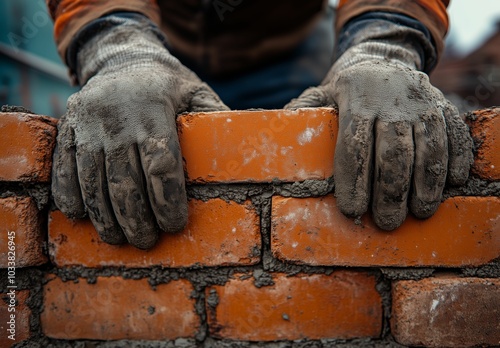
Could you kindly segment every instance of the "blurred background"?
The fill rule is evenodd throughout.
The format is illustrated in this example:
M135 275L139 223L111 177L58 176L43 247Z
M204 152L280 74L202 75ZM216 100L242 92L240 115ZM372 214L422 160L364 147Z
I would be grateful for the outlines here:
M56 51L52 36L52 22L46 8L44 0L0 0L0 19L0 105L6 104L23 106L36 113L59 117L64 113L67 98L78 89L70 85L66 68L62 63ZM500 104L500 0L452 0L449 9L451 24L445 55L439 65L431 75L432 82L443 91L463 112L471 110Z

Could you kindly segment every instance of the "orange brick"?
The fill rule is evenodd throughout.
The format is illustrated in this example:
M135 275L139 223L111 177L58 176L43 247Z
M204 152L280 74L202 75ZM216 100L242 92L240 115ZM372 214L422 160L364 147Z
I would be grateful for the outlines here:
M0 268L14 267L14 265L9 263L9 258L15 257L15 267L23 267L40 265L46 262L47 258L43 251L43 246L45 242L45 238L41 226L40 216L34 200L29 197L11 197L0 199Z
M66 218L60 211L51 212L49 226L49 244L50 254L54 263L60 267L64 266L81 265L88 267L117 266L138 267L148 267L154 265L161 265L167 267L186 267L198 264L206 266L231 265L248 265L258 263L260 259L260 253L261 241L258 216L249 203L242 205L233 202L228 203L220 199L215 199L205 202L194 200L189 201L189 222L184 231L178 234L163 234L155 247L146 251L137 249L130 245L109 245L101 241L90 220L73 221Z
M100 340L141 339L154 340L175 339L181 337L194 337L200 326L199 316L195 312L195 300L191 298L192 286L187 280L181 280L173 281L167 284L160 284L154 291L149 285L146 279L136 280L128 280L118 277L98 277L96 284L89 284L82 278L78 283L70 282L64 282L58 278L54 278L44 286L44 310L41 315L42 332L49 337L63 339L93 339Z
M15 290L14 295L9 295L9 292L0 294L1 299L0 304L0 346L3 347L8 348L19 342L29 338L30 336L30 321L31 311L27 304L27 300L29 296L29 290L23 290L19 291ZM12 331L6 331L11 329L10 321L14 322L14 337ZM11 305L11 298L15 304ZM14 314L14 318L10 317Z
M393 287L393 299L391 325L393 335L400 344L412 346L443 347L500 346L500 279L461 278L450 276L426 279L418 281L397 281Z
M337 113L331 109L303 109L295 111L277 110L253 111L239 111L193 114L181 116L178 123L182 152L185 160L188 179L192 182L269 182L275 179L286 181L301 181L307 179L325 179L333 174L333 156L337 132Z
M239 278L231 280L225 286L214 286L207 289L207 297L214 289L218 295L219 301L215 309L207 307L210 332L214 337L229 339L259 341L337 338L374 337L380 336L382 320L382 312L381 297L375 288L376 284L374 277L363 273L344 271L337 271L330 275L300 275L292 277L282 274L273 274L274 285L258 288L254 286L252 278L243 279Z
M478 146L476 158L472 169L474 173L485 179L492 180L500 180L500 108L491 108L489 109L479 110L473 113L468 119L468 123L470 127L472 136L475 142Z
M21 113L0 113L0 139L2 139L2 144L0 147L0 181L43 182L49 182L50 178L52 159L52 151L55 145L56 131L56 121L52 118Z
M440 207L434 216L426 220L420 220L409 216L402 226L391 232L384 231L377 228L369 216L364 216L360 225L356 225L352 219L348 219L337 209L335 199L330 195L320 198L309 198L305 199L273 197L272 206L272 252L277 258L290 262L317 265L370 266L436 266L453 267L485 264L500 256L500 199L496 197L457 197L446 200Z

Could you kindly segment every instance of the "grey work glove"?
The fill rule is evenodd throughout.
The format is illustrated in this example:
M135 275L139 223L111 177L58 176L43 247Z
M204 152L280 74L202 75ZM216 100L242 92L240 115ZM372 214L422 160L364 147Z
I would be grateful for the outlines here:
M428 76L418 70L422 64L420 57L405 38L407 33L400 27L395 25L383 28L382 34L373 27L359 34L356 42L337 60L320 86L308 89L298 98L290 102L285 108L317 107L337 104L339 111L339 129L334 162L335 192L339 209L347 216L358 217L366 212L371 201L374 220L379 227L386 230L392 230L400 226L406 218L408 207L415 216L421 218L428 218L438 209L446 181L453 185L463 184L467 180L470 167L473 160L471 139L467 126L460 117L457 109L446 100L441 92L430 84ZM384 37L397 39L384 41Z
M77 58L77 75L83 88L68 99L66 116L61 117L53 165L52 191L57 207L69 217L83 217L87 212L102 240L110 244L118 244L128 242L141 249L151 248L158 239L159 231L176 232L182 230L187 222L187 201L182 159L176 127L176 115L185 111L205 111L228 110L215 93L192 72L184 66L167 51L158 37L152 30L152 24L145 18L141 20L124 19L123 23L96 35L79 50Z

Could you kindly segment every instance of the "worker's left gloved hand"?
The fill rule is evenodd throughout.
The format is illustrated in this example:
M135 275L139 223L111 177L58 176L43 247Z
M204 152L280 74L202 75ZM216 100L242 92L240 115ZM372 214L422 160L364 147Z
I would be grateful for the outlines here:
M472 142L467 126L460 117L456 108L447 101L441 92L430 84L428 76L418 70L423 64L420 55L405 39L405 30L398 26L390 25L379 31L377 40L372 39L378 32L370 28L364 33L358 33L357 43L348 48L333 66L321 86L308 89L298 98L291 101L285 108L319 107L337 104L339 109L339 128L334 163L335 192L339 209L347 216L358 217L366 212L371 200L374 219L379 228L392 230L400 226L405 219L409 208L414 215L420 218L427 218L436 211L440 203L445 182L456 185L466 181L473 158L472 151Z

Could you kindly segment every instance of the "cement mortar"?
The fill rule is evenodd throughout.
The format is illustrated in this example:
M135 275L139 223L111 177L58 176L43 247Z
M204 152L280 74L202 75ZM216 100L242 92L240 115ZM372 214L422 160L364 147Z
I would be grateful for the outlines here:
M16 271L16 279L17 291L25 290L29 290L29 296L27 300L27 304L31 311L30 321L29 319L30 326L30 330L32 334L32 339L35 343L42 338L42 335L40 323L40 313L43 307L43 292L42 288L44 284L43 273L42 269L30 268L18 268ZM0 280L0 292L4 293L7 292L7 277L2 277ZM36 347L36 345L27 344L26 346L22 341L12 347Z
M491 262L485 265L479 267L475 267L467 268L462 269L462 274L467 277L491 278L500 278L500 257Z
M383 274L379 273L375 276L377 277L376 291L380 294L382 302L383 313L382 326L381 337L388 337L390 334L390 320L392 308L392 300L391 285L391 281L383 276Z
M271 286L275 284L272 275L268 273L261 269L256 269L253 271L254 285L258 288L260 288L266 286Z
M290 341L268 342L249 342L225 340L216 340L209 337L202 346L204 348L282 348L328 348L335 347L348 348L352 347L375 348L400 348L404 346L398 344L391 339L381 340L364 339L348 340L329 339L317 340L302 340Z
M205 201L216 198L220 198L226 201L234 201L240 204L250 199L255 204L261 204L263 200L267 199L274 195L299 198L323 196L331 192L334 186L333 178L329 178L325 180L306 180L301 182L285 183L276 180L269 184L257 184L253 183L241 184L221 184L191 185L187 186L188 197Z
M429 277L433 274L435 270L431 268L381 268L381 271L385 278L392 281L399 280L420 280Z
M10 113L15 112L25 113L30 114L34 114L33 112L26 108L22 106L3 105L2 105L0 109L0 112Z
M491 196L500 197L500 181L489 181L481 179L476 176L470 176L465 185L458 187L446 187L443 195L443 199L444 199L456 196L479 196L484 197Z
M286 183L279 186L276 186L274 192L278 195L286 197L314 197L323 196L333 191L334 185L334 181L332 176L326 180L306 180L302 182Z
M141 341L123 340L106 342L100 341L90 341L86 340L74 341L55 340L44 338L37 340L28 340L15 345L16 348L120 348L261 348L329 348L333 347L348 348L352 347L371 348L400 348L405 347L395 342L390 338L383 340L362 339L350 340L337 340L333 339L313 340L282 341L276 342L254 342L223 340L217 340L212 338L208 338L203 342L197 342L193 339L180 338L173 341L160 342L158 341Z
M39 210L43 210L49 206L50 189L49 184L40 184L18 183L0 183L0 198L15 197L23 197L28 196L33 198Z

